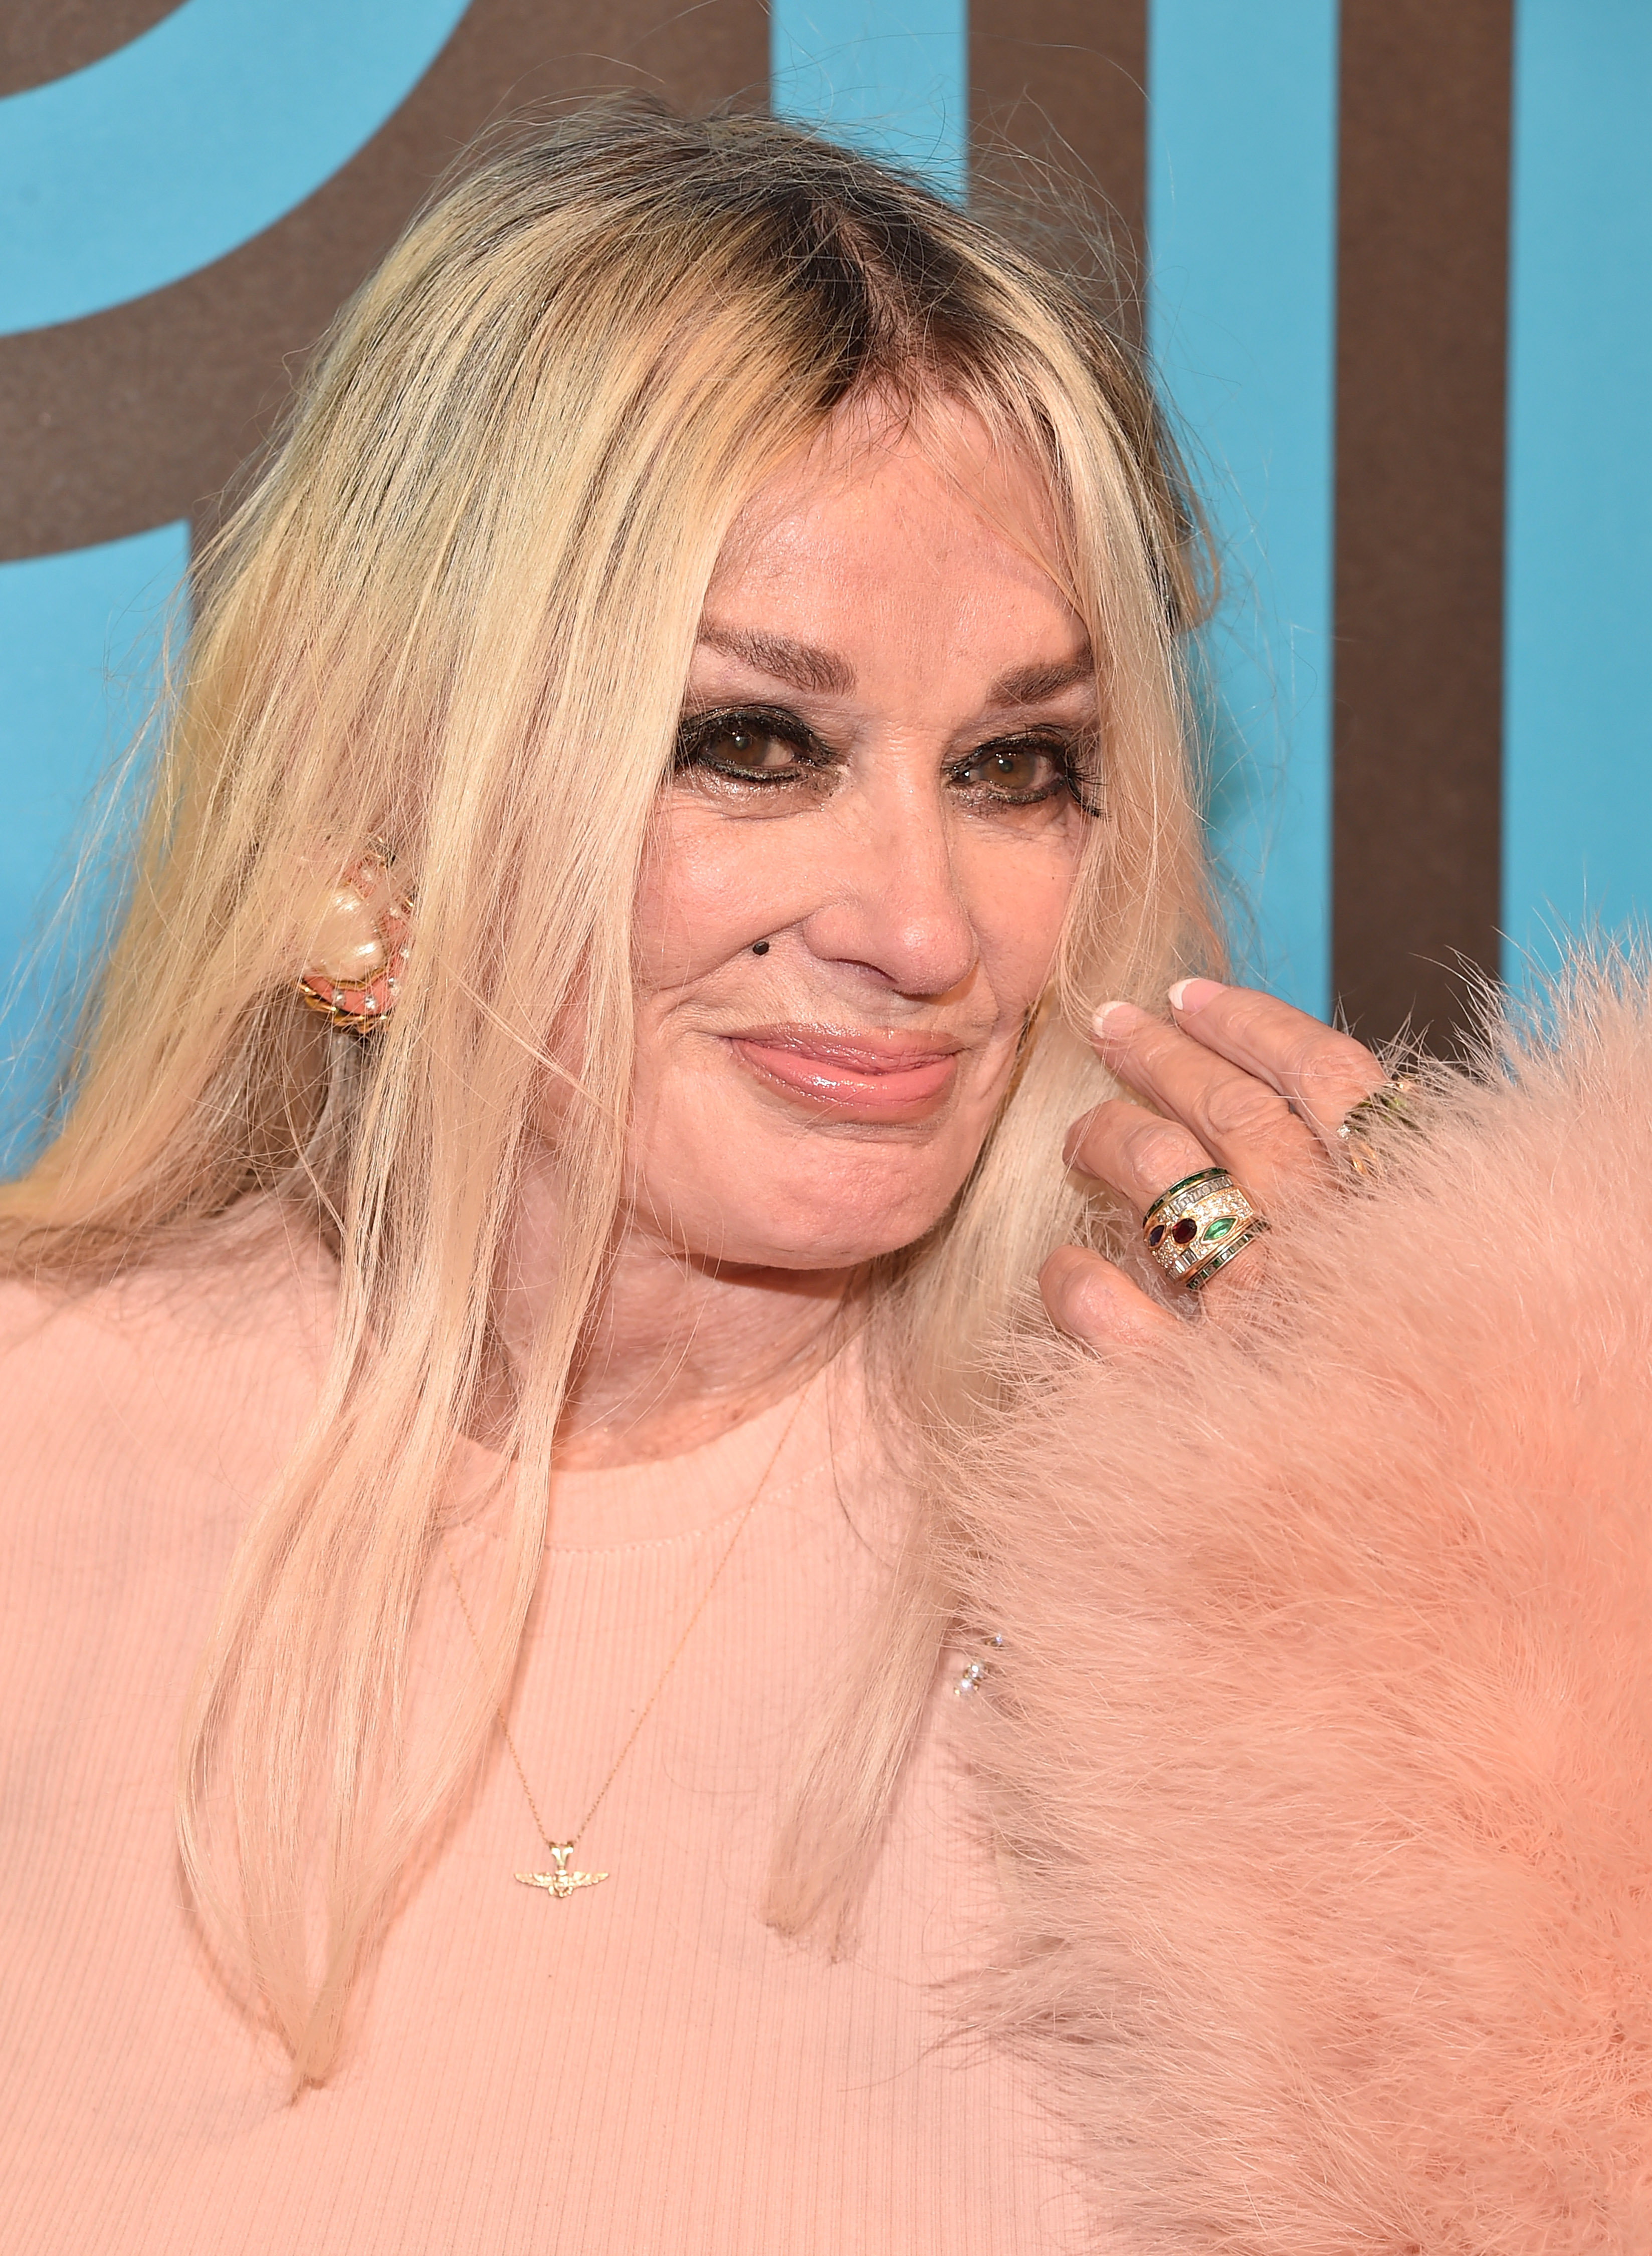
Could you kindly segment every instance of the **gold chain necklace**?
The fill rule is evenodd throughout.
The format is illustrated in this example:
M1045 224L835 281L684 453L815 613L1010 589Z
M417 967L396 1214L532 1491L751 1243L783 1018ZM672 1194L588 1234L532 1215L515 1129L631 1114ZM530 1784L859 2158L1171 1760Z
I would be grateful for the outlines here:
M652 1689L587 1810L569 1838L553 1842L541 1816L509 1726L503 1703L496 1710L501 1731L535 1824L552 1860L552 1871L517 1872L514 1877L520 1883L542 1889L559 1900L605 1880L610 1874L569 1869L573 1855L639 1736L716 1587L784 1449L809 1390L803 1387L753 1492ZM440 1539L446 1562L471 1642L485 1676L487 1662L444 1530Z

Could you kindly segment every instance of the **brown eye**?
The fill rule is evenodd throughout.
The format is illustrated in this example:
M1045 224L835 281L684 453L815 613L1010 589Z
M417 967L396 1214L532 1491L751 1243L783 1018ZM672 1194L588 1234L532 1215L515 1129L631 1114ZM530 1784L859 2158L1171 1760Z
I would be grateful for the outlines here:
M1040 791L1056 779L1055 763L1046 751L1023 747L1005 747L988 750L953 772L959 781L968 789L983 786L1016 795Z
M739 709L688 716L680 728L674 765L679 773L697 772L701 777L738 785L781 786L802 780L821 780L833 763L803 721L780 709Z
M735 723L719 728L706 737L696 749L699 758L726 772L765 774L787 772L798 765L798 749L766 730L755 725Z
M1065 750L1039 741L1008 740L981 747L972 756L954 765L949 771L950 782L967 798L988 807L1030 807L1068 793L1072 783Z

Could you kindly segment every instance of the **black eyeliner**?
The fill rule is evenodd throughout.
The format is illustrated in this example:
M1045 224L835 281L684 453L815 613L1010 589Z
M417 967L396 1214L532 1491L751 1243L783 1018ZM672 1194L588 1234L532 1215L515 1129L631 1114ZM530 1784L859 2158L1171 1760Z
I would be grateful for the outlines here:
M996 794L996 803L1011 807L1030 807L1044 804L1064 789L1079 811L1091 819L1099 819L1102 811L1079 769L1079 744L1062 733L1051 735L1034 730L987 740L949 766L948 773L954 778L969 766L998 752L1036 752L1049 758L1058 771L1054 781L1041 790L1021 797L1009 793ZM986 794L990 801L995 796L989 788Z
M673 759L675 772L695 765L723 779L763 787L798 781L798 771L749 771L708 757L706 748L720 735L742 730L782 742L798 753L805 770L818 771L834 764L833 756L797 714L783 708L743 704L707 709L685 716L679 723Z

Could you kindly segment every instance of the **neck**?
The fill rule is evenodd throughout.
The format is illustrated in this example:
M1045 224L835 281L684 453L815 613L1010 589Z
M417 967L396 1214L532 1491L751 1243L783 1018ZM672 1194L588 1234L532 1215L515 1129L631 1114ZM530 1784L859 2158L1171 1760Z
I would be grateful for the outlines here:
M671 1457L715 1439L804 1385L840 1343L837 1319L854 1281L853 1271L798 1272L699 1263L634 1226L621 1236L601 1301L589 1322L566 1401L558 1444L559 1461L569 1470L601 1468ZM536 1216L531 1202L518 1223L498 1329L510 1362L524 1362L554 1273L554 1215Z

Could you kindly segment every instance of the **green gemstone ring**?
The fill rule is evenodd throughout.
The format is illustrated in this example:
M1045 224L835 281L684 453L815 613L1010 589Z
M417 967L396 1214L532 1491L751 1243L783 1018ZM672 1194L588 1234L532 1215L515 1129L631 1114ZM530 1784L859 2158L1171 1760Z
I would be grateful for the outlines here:
M1213 1167L1181 1180L1161 1195L1148 1210L1142 1223L1147 1247L1168 1277L1194 1293L1269 1229L1268 1222L1227 1170Z

